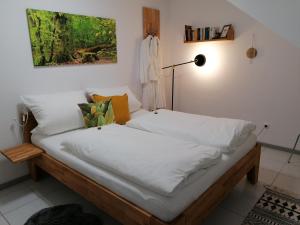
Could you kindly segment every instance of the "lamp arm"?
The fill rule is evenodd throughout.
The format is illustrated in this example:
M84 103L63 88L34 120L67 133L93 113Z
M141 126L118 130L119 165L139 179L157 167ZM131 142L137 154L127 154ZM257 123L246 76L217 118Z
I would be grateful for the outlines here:
M177 64L176 64L169 66L163 67L162 69L174 68L175 67L187 64L193 63L196 61L194 60L188 62Z
M194 60L178 64L176 64L169 66L164 67L161 69L167 69L172 68L172 111L174 108L174 81L175 71L175 67L187 64L194 63L198 66L203 66L205 64L206 60L205 56L201 54L200 54L196 56Z

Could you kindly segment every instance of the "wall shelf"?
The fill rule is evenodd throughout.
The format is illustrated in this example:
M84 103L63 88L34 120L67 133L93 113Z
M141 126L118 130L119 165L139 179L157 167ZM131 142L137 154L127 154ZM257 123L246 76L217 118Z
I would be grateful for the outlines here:
M227 37L223 38L219 38L206 40L198 40L188 41L184 41L184 43L188 43L186 44L193 43L209 42L224 41L233 41L235 38L235 32L233 27L231 26L227 34Z

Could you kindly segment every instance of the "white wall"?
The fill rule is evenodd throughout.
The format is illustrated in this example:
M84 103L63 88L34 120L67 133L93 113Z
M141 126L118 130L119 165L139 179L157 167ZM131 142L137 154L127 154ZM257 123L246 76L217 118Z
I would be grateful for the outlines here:
M207 63L202 69L192 65L186 65L176 69L176 109L181 111L216 116L247 119L254 121L260 130L265 122L271 123L271 128L260 137L260 141L284 147L292 147L295 137L300 131L300 50L261 24L242 12L225 0L172 0L169 14L170 30L168 34L170 47L168 64L184 62L192 59L196 54L203 53L207 56ZM232 42L219 42L188 44L183 44L184 24L190 24L196 26L219 26L232 23L236 31L236 39ZM255 43L258 50L258 56L251 64L245 56L246 50L251 46L251 39L253 32L255 36Z
M1 2L0 13L1 40L0 45L1 52L0 57L0 101L1 105L0 128L0 149L16 145L18 143L15 134L12 120L17 117L17 105L20 101L19 96L23 94L42 93L83 89L89 86L111 86L123 84L129 84L135 93L140 95L140 87L138 83L138 63L139 45L142 39L142 6L149 6L161 9L162 42L165 42L164 38L166 30L166 1L154 0L81 0L74 1L62 0L5 0ZM65 12L83 15L87 15L103 17L115 18L117 22L118 64L104 65L62 66L57 67L33 68L32 58L26 16L26 8L31 8ZM10 164L7 160L0 156L0 184L8 181L27 173L27 169L25 165L16 166Z
M227 0L242 10L268 27L281 36L293 43L300 48L300 23L299 25L300 17L300 0L252 0Z

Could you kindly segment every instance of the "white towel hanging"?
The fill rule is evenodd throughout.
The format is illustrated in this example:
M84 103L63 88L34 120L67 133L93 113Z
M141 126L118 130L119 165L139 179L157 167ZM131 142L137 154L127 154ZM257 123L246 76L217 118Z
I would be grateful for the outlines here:
M140 61L140 80L143 86L143 108L149 110L154 110L157 108L165 108L166 106L164 79L162 74L161 63L161 59L160 42L158 38L150 35L145 39L144 39L141 46Z

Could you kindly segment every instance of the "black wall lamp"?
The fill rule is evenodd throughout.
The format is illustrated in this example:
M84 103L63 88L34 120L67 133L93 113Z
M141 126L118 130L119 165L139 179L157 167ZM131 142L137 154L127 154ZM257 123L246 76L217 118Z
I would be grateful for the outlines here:
M172 73L173 71L172 76L172 112L174 109L174 83L175 71L175 67L187 64L194 63L196 63L194 64L200 67L204 65L205 65L206 61L206 57L204 55L200 54L196 56L194 60L188 62L177 64L176 64L169 66L161 68L164 69L172 68Z

